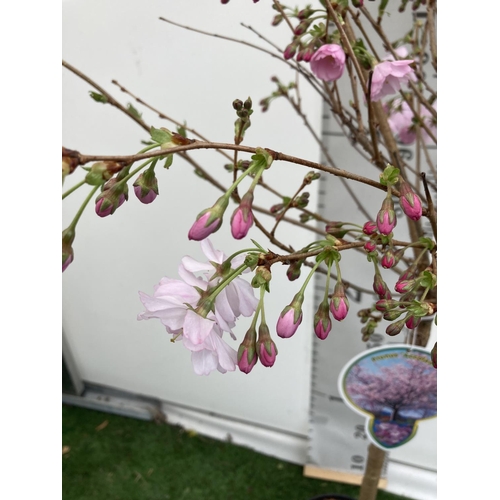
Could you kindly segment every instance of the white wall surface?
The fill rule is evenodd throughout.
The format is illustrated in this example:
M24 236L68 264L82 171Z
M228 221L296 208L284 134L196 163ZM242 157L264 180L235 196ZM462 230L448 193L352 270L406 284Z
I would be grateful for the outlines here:
M211 206L220 193L193 174L192 167L177 157L169 171L158 171L160 195L151 205L142 205L130 191L130 199L110 217L99 219L90 206L80 220L74 245L75 259L63 275L63 327L84 380L151 396L306 436L308 419L312 312L309 298L305 301L303 327L289 340L277 339L279 354L273 369L257 366L249 376L239 372L198 377L193 373L189 353L180 345L174 345L158 320L136 322L136 314L142 311L138 290L150 294L162 276L177 277L177 265L185 254L200 258L199 243L187 241L187 231L201 210ZM283 48L288 42L286 27L272 28L269 24L274 12L268 2L234 1L223 7L218 1L173 1L70 0L63 2L63 59L93 79L123 103L133 102L149 125L173 127L133 101L110 82L114 79L158 110L190 126L214 141L233 142L235 113L231 104L234 99L252 97L255 110L244 144L265 147L318 161L319 149L285 100L273 103L268 114L261 113L257 102L273 91L272 74L287 82L295 77L285 64L245 46L182 30L157 19L161 16L190 26L266 45L241 25L242 21L263 31ZM113 107L96 103L87 95L91 87L63 67L63 146L88 154L131 154L137 152L148 135L135 123ZM287 282L284 267L276 267L271 285L273 293L265 312L272 328L281 310L288 304L301 284ZM306 172L301 167L277 162L264 176L269 183L277 182L282 193L292 195ZM229 185L230 176L221 167L227 160L213 152L196 152L192 155L212 174ZM314 127L319 131L321 104L318 96L305 86L302 90L303 105ZM215 247L231 253L245 244L231 239L228 216L223 227L212 238ZM89 190L85 187L63 201L63 227L67 226ZM309 235L293 230L280 229L276 236L297 248L308 242ZM279 201L277 197L256 193L256 204L268 206ZM66 179L64 191L83 176L80 171ZM266 240L255 228L247 235L267 246ZM249 322L242 322L236 331L241 339ZM314 189L310 191L313 209L315 205ZM261 218L269 227L271 219Z

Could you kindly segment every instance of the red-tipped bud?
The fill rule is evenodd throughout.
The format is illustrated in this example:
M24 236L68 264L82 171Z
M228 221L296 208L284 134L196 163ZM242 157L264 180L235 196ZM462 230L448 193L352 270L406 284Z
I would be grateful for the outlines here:
M307 7L303 9L297 14L297 18L300 20L302 20L306 19L311 16L314 12L314 10L308 6Z
M305 33L309 27L311 23L311 21L307 19L303 19L299 24L294 30L294 35L299 36Z
M341 321L346 318L349 308L349 302L345 294L345 288L342 282L337 282L335 286L334 293L332 299L330 303L330 309L333 315L336 320Z
M288 338L294 335L302 321L302 311L301 307L304 298L302 294L297 294L294 298L289 306L285 307L277 321L276 330L279 337Z
M295 42L293 42L286 47L283 55L285 60L289 60L289 59L293 58L297 50L297 43Z
M384 254L381 260L381 264L383 268L389 269L396 265L396 259L393 250L389 248Z
M370 253L375 251L376 249L376 244L372 241L367 241L363 247L366 252Z
M135 194L138 199L144 204L148 204L154 201L159 193L158 188L158 182L153 169L149 169L141 174L133 184Z
M352 0L353 6L357 8L359 8L363 6L364 2L364 0Z
M251 192L247 192L243 197L239 206L234 212L231 218L231 232L233 237L238 240L244 238L253 224L254 220L252 210L253 195Z
M397 223L396 215L394 208L394 203L390 197L386 197L383 202L381 209L378 213L376 221L379 232L385 235L389 235L393 230Z
M317 337L321 340L325 340L331 330L332 326L328 301L323 301L319 306L317 311L314 317L314 330Z
M405 323L405 324L408 329L413 329L417 327L420 323L421 319L420 317L415 317L414 315L410 315L412 316L409 316Z
M247 331L243 341L240 346L237 354L238 366L241 371L247 374L252 370L256 363L258 358L256 348L256 332L254 326Z
M103 185L103 190L96 199L95 210L97 215L101 217L105 217L114 213L124 202L128 200L128 187L126 183L118 182L116 178L112 178Z
M304 261L304 260L294 261L289 265L287 272L287 276L289 280L289 281L293 281L299 278L301 273L301 267Z
M369 236L373 235L373 234L377 233L377 225L376 223L372 221L369 221L365 223L363 227L363 233Z
M400 176L400 205L404 213L411 219L416 221L420 219L422 215L422 206L421 201L417 194L413 191L410 185Z
M268 326L265 324L261 324L259 327L259 338L256 346L258 357L262 365L266 367L271 367L274 365L278 351L276 346L270 335Z
M399 279L396 283L394 288L396 292L401 293L405 293L410 291L415 287L417 283L417 279Z
M70 226L62 232L62 271L63 273L73 260L74 258L74 254L72 244L75 238L75 233L74 229Z
M313 46L309 46L307 47L306 47L302 54L302 60L305 62L310 62L313 55L315 51Z
M373 289L375 292L379 297L379 299L385 299L390 300L393 298L392 297L386 283L385 282L382 277L379 273L376 273L374 278Z
M386 333L391 336L394 336L400 333L405 325L406 319L404 318L400 320L390 324L386 329Z
M225 196L221 196L214 205L214 206L201 212L197 217L197 219L189 231L188 236L190 240L200 241L206 238L221 227L223 215L228 205L229 199Z

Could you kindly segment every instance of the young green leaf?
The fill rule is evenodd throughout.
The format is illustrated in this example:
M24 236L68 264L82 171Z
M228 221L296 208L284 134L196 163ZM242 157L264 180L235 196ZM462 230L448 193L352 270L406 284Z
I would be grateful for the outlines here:
M142 114L130 103L128 103L127 108L127 109L131 115L138 119L142 119Z
M99 93L93 91L89 91L89 94L93 100L94 99L97 102L104 103L104 104L108 102L108 101L107 97Z

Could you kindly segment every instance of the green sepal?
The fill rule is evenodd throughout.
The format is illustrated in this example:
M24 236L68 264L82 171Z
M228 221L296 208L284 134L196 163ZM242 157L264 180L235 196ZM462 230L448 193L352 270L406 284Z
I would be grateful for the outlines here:
M399 180L400 170L397 168L387 163L387 167L384 170L380 175L380 181L382 185L388 186L392 186L396 184Z
M150 134L152 139L155 143L162 144L166 143L171 141L172 137L172 135L165 129L157 129L152 126L150 130Z
M165 162L162 168L169 169L173 162L173 154L167 154L165 158Z
M268 169L271 165L273 161L272 156L264 149L258 147L255 154L251 156L253 167L260 169L260 168L264 169Z

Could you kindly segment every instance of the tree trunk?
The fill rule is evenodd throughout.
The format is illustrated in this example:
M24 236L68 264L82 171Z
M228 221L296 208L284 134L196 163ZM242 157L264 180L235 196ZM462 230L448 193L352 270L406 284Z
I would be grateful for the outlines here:
M361 486L359 500L375 500L377 495L378 485L380 479L385 458L386 452L371 443L368 448L368 455L364 474ZM415 345L425 347L429 339L432 320L422 320L417 329L416 341Z
M359 500L375 500L378 489L378 484L380 479L386 454L387 453L373 444L370 444L368 448L368 454L366 466L361 486Z

